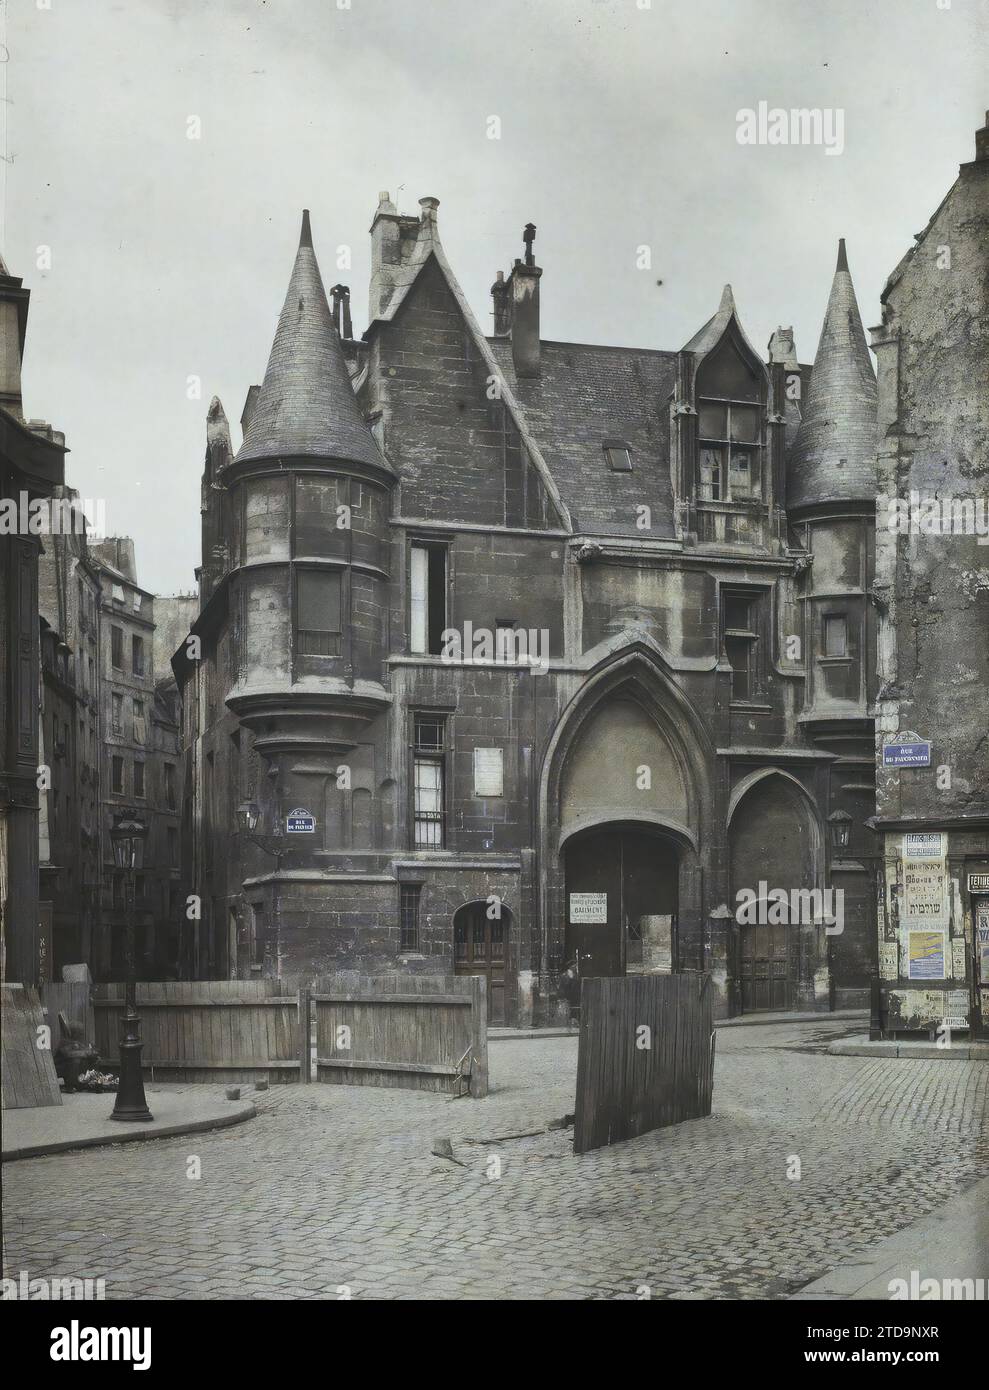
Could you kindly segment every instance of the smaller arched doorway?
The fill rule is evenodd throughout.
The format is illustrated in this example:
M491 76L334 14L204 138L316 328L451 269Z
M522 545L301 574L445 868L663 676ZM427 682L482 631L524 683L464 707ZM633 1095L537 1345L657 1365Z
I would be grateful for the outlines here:
M572 836L565 845L566 902L565 951L567 962L577 959L579 974L589 976L616 975L639 971L671 971L675 969L679 855L673 840L658 831L635 824L611 823Z
M507 908L499 904L499 916L491 916L492 908L486 899L462 905L454 915L454 969L457 976L482 976L487 980L488 1025L503 1026L506 1021L506 972L511 915Z

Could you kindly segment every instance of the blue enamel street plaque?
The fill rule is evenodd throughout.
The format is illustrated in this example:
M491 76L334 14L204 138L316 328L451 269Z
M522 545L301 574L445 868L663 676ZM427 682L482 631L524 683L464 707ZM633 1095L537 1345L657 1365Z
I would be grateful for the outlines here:
M918 742L887 743L883 747L883 767L929 767L931 762L931 742L918 741Z
M307 810L300 808L296 808L288 814L286 827L287 833L315 833L316 826L315 817Z

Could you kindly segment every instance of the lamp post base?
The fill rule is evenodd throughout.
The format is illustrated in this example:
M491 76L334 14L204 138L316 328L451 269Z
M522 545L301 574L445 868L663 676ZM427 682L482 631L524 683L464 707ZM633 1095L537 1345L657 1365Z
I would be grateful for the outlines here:
M120 1043L120 1072L115 1104L110 1119L128 1122L152 1121L153 1117L146 1103L141 1065L141 1053L144 1045L135 1037L139 1020L136 1015L124 1019L125 1036Z

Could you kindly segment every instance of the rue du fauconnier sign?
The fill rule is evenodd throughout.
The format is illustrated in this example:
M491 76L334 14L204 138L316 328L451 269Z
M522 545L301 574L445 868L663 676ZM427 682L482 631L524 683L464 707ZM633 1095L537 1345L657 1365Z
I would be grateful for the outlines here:
M896 735L887 743L883 744L882 757L883 767L929 767L931 763L931 741L923 740L916 732L906 731Z

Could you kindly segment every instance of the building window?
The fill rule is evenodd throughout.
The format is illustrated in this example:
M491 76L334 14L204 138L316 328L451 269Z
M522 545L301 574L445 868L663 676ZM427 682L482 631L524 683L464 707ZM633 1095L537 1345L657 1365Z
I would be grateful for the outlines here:
M732 669L731 697L733 701L750 702L756 693L758 648L757 613L758 596L752 593L724 589L721 594L722 638L726 654Z
M123 767L124 765L122 756L113 756L111 761L112 763L112 780L111 784L113 793L118 795L122 795L124 790L123 781Z
M413 777L414 801L414 843L417 848L442 848L444 844L444 807L445 803L444 768L444 720L442 716L426 715L414 715Z
M447 616L447 547L441 544L413 543L411 547L410 602L410 646L413 653L440 655L442 651L442 634L446 627Z
M163 763L164 794L166 810L176 810L175 775L175 766L169 763Z
M331 657L339 657L341 646L341 576L338 571L298 570L296 576L298 650L300 654Z
M176 827L171 826L167 828L167 840L168 862L169 867L175 869L179 867L179 850L178 831Z
M847 623L845 614L826 614L823 619L823 656L828 657L844 657L848 656L847 643Z
M142 744L146 742L146 732L144 718L144 701L134 698L133 703L133 738L134 742Z
M121 695L116 693L112 693L111 698L111 730L113 734L120 736L123 734L123 722L122 717L123 699Z
M621 472L632 472L632 464L630 447L624 440L606 439L603 444L603 449L608 466L612 471Z
M415 952L419 950L419 920L421 893L421 884L401 883L400 888L400 937L399 950L405 952Z
M145 795L145 765L143 761L134 760L134 796L142 799Z
M733 501L757 498L761 495L761 436L760 407L750 402L701 399L699 404L699 493L701 500L718 501Z
M123 629L117 626L111 626L111 663L113 668L119 670L123 670Z
M132 650L132 673L137 676L144 676L144 642L142 637L135 635L132 638L131 648Z

